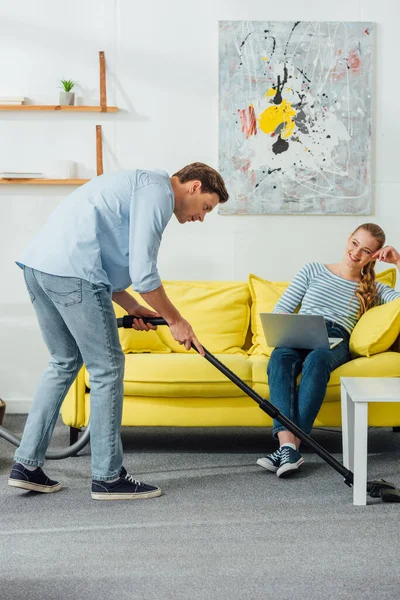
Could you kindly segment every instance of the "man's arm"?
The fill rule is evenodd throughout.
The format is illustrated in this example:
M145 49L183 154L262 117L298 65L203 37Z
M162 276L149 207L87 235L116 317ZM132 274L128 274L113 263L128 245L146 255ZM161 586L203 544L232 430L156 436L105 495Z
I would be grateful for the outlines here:
M137 316L138 318L133 320L132 328L139 331L157 330L157 327L150 323L145 322L141 317L159 317L160 315L139 304L127 291L123 290L124 291L113 292L112 296L112 300L118 304L127 311L128 314Z
M130 272L133 289L140 293L142 297L169 325L172 336L189 351L193 342L200 354L204 356L204 350L197 339L191 326L181 315L168 298L162 285L157 268L157 258L162 234L172 214L172 205L169 194L163 186L152 183L136 191L134 199L131 203L130 226ZM142 317L144 313L139 313Z
M158 288L161 284L161 279L158 272L157 265L158 254L163 232L172 214L172 206L169 192L163 185L151 183L135 191L135 194L131 201L130 211L129 252L129 269L133 289L140 293Z
M165 319L170 326L175 324L178 321L182 319L182 317L177 309L171 302L166 294L164 287L162 285L155 290L141 294L142 299L148 304Z
M124 290L122 291L112 293L112 300L127 311L128 314L133 315L135 314L135 310L141 305L137 302L131 294Z

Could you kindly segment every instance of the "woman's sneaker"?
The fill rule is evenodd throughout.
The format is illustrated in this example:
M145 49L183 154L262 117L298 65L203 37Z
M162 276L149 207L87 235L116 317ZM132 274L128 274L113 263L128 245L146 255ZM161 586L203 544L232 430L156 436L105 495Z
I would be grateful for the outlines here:
M289 475L298 470L300 466L305 462L302 456L298 451L294 449L289 446L283 446L280 448L281 454L280 465L276 472L278 477L285 477Z
M127 473L126 469L122 467L118 481L111 482L95 480L92 481L92 488L91 497L95 500L130 500L142 498L144 499L153 498L161 495L162 492L160 488L140 482Z
M23 464L19 463L15 463L10 474L8 481L8 485L26 490L47 493L56 492L61 489L61 484L57 481L52 480L48 478L40 467L39 467L32 471L25 468Z
M281 457L281 447L273 453L269 454L264 457L258 459L257 464L271 472L277 472L280 465Z

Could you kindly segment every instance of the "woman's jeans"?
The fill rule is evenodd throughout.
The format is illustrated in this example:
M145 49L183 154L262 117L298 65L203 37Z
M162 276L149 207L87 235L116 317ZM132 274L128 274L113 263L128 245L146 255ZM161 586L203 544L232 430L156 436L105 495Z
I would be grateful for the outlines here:
M49 275L25 266L24 272L25 281L37 316L42 335L51 356L49 364L39 383L25 427L21 443L15 454L15 461L34 466L43 466L46 451L54 429L64 397L84 363L90 376L90 430L93 480L109 480L118 476L122 465L123 455L120 433L122 413L123 393L124 358L119 339L116 319L112 304L112 292L110 286L93 284L79 278Z
M288 348L275 348L271 355L267 369L271 403L284 415L291 420L306 433L310 434L313 424L323 402L331 372L343 364L351 360L349 345L350 334L341 326L330 321L326 321L328 337L340 337L344 340L331 350L329 349L303 350ZM288 430L275 418L272 435L276 438L279 431ZM297 389L297 378L301 372L301 379Z

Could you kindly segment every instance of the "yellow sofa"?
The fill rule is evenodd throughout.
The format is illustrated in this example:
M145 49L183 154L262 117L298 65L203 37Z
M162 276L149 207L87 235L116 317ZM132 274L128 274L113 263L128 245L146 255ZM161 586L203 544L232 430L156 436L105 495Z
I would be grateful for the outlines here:
M152 332L137 332L133 330L120 330L121 345L126 355L124 386L123 426L271 426L271 420L256 404L206 360L193 351L188 352L173 340L168 328L164 326ZM248 282L163 281L168 295L193 326L200 342L263 397L270 399L266 369L271 349L266 346L258 315L271 310L288 284L287 282L271 282L250 274ZM372 309L362 317L352 335L351 346L354 359L332 372L325 399L316 421L316 426L341 426L340 395L340 377L363 376L400 377L400 352L395 350L400 331L400 301L396 300L386 305ZM62 406L62 416L64 423L72 428L79 428L88 424L90 409L90 377L84 366L71 388ZM370 405L369 424L373 426L400 426L400 403ZM379 275L379 280L394 287L396 274L395 269L389 269ZM126 314L119 306L115 305L116 317ZM129 291L141 301L140 297Z

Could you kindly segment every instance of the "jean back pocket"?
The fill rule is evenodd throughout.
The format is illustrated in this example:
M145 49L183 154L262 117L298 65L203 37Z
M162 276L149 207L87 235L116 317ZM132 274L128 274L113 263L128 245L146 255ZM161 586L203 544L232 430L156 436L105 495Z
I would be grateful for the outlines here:
M82 299L82 281L80 278L72 277L66 277L53 275L42 273L42 287L50 299L54 302L63 306L67 306L80 303Z

